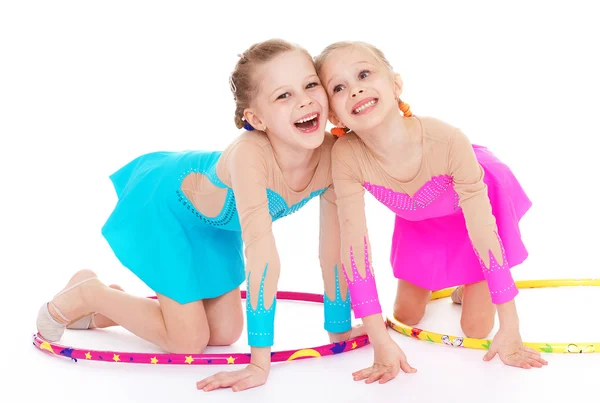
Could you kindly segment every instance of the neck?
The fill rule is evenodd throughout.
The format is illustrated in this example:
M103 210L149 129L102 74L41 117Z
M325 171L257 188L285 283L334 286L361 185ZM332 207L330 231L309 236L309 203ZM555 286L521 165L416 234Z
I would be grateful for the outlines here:
M312 177L320 159L320 147L313 149L308 149L292 146L273 138L270 138L276 162L283 174L288 185L294 189L304 189Z
M379 125L364 131L355 132L358 137L362 140L376 159L385 164L393 164L398 161L399 153L411 142L405 124L403 115L397 110L393 110Z

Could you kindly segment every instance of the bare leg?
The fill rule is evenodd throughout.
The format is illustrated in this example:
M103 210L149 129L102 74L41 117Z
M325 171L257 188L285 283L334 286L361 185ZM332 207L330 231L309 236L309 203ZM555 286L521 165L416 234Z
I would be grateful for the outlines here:
M465 285L462 294L462 304L461 327L465 335L470 338L477 338L482 339L487 337L491 332L493 328L495 319L496 307L492 302L486 280L481 282Z
M404 280L399 280L394 308L394 317L399 321L409 326L413 326L420 322L425 313L426 307L430 299L431 292L430 291L414 285Z
M242 332L244 325L242 302L240 295L240 290L237 288L217 298L204 300L204 306L210 330L210 337L207 345L216 346L225 346L233 344L238 340Z
M54 299L54 304L66 318L78 318L93 312L103 315L140 337L157 345L167 351L174 353L201 353L208 343L210 336L210 331L203 301L197 301L186 304L180 304L165 296L159 294L157 300L134 296L122 291L107 287L96 278L94 273L88 270L84 270L74 275L67 287L80 281L84 278L95 277ZM57 322L65 323L64 319L54 310L52 303L49 308L50 313ZM221 311L227 311L225 306L228 299L222 296L223 306ZM238 293L237 305L241 305ZM230 308L229 312L234 312L235 308Z

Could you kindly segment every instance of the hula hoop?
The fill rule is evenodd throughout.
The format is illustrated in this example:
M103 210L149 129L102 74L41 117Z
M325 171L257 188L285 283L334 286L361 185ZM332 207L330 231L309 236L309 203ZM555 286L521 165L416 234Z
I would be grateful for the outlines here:
M450 346L474 349L488 350L492 340L463 337L437 333L404 324L393 317L386 317L387 324L393 329L399 333L411 338ZM594 342L561 343L557 342L524 342L524 345L528 346L538 351L546 353L600 353L600 345L600 341ZM514 282L519 289L534 288L542 288L572 286L600 286L600 279L557 279L553 280L527 280ZM434 300L449 297L455 287L450 287L432 293L430 300Z
M246 364L250 363L251 353L184 354L125 352L76 348L46 341L38 334L33 335L33 344L40 350L54 355L71 359L75 362L79 360L88 360L117 363L185 365L201 365ZM313 347L271 352L271 362L279 362L322 357L350 351L366 346L369 342L367 334L345 341ZM298 292L282 291L276 293L276 299L281 300L286 300L323 303L323 294L304 293ZM241 290L241 299L246 298L246 291ZM156 296L151 296L150 299L156 299Z

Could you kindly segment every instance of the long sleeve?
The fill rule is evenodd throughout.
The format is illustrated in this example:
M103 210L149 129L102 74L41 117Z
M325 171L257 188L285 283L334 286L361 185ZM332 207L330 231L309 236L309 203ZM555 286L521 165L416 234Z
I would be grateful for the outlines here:
M232 150L228 160L228 164L232 186L235 196L242 232L242 237L245 245L247 288L246 308L247 316L248 342L251 347L269 347L273 345L274 339L274 319L276 307L276 292L280 269L280 262L272 229L272 219L270 215L266 190L267 186L267 167L263 155L262 148L250 142L241 142Z
M518 293L510 271L489 199L486 185L483 180L484 172L477 160L470 141L460 130L456 130L451 139L448 158L448 168L454 182L454 188L459 196L459 203L464 215L469 236L482 267L493 302L497 305L512 300Z
M319 257L324 285L324 329L331 333L342 333L351 330L351 313L350 298L345 277L341 274L340 249L340 228L336 203L336 196L332 186L320 196L320 222L319 245Z
M360 179L360 170L357 161L347 140L343 138L336 142L332 151L332 167L333 177L341 236L341 253L342 267L348 286L353 311L356 318L360 318L380 313L382 312L380 304L370 257L370 246L367 230L363 185Z

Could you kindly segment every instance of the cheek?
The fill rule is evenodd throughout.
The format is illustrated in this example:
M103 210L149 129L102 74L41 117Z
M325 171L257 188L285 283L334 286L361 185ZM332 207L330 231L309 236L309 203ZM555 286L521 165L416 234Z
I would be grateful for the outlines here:
M317 98L316 97L317 100L323 108L329 108L330 102L329 98L325 92L321 92Z
M282 121L281 114L281 107L278 105L270 105L264 108L260 111L261 113L261 119L264 124L269 128L276 128L280 126Z
M331 105L331 107L336 115L340 116L345 115L345 103L343 97L339 96L333 98Z

